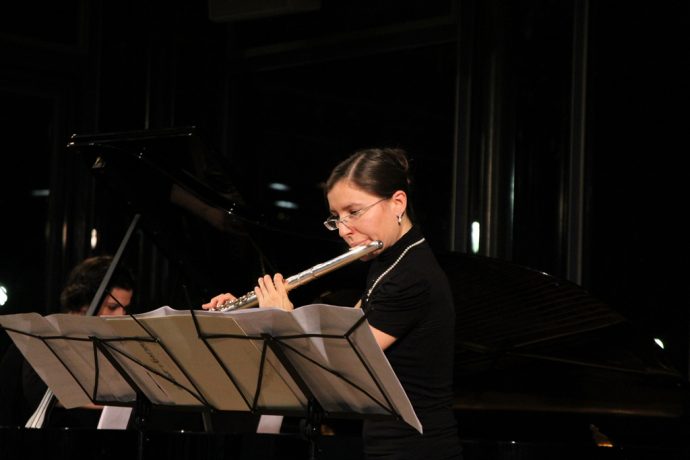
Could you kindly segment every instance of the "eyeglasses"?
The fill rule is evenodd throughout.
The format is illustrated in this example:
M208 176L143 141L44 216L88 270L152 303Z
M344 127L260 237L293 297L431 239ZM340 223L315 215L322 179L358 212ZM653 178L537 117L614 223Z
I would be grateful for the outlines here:
M341 218L335 216L331 216L324 221L324 226L329 230L334 231L338 229L340 224L345 224L346 226L348 221L354 221L361 217L364 213L379 203L390 198L383 198L369 205L351 213Z

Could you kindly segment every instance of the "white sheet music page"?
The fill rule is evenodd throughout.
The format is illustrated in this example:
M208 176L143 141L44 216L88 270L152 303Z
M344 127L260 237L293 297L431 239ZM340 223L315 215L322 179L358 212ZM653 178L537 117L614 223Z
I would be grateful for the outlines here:
M97 429L117 429L122 430L127 429L134 408L129 407L109 406L105 406L102 411L97 427Z
M299 353L287 352L289 358L325 410L334 413L346 411L365 414L386 414L391 412L399 414L406 423L422 433L422 427L403 388L383 352L377 343L366 321L362 322L347 341L343 336L364 316L361 309L321 304L304 305L290 312L271 308L235 311L230 313L248 334L269 333L288 346L298 349ZM334 337L324 339L323 335Z
M69 314L55 314L44 317L64 336L70 339L64 341L72 352L60 356L72 371L76 378L90 395L96 390L96 401L133 403L136 399L136 393L125 379L99 349L94 353L95 344L88 338L95 337L106 339L117 336L116 332L100 317ZM98 375L98 381L95 380Z
M82 351L79 346L75 346L76 341L61 338L70 336L58 329L60 321L56 322L54 316L69 316L83 320L82 316L61 314L44 317L36 313L8 315L0 316L0 323L4 327L43 337L46 341L24 334L8 331L10 336L21 352L37 373L53 392L63 406L67 408L73 408L83 406L91 403L90 393L94 388L88 384L93 382L93 366L88 364L80 354ZM90 382L79 382L70 372L77 376L90 376ZM104 375L105 378L118 378L116 377ZM93 356L93 351L89 350L89 356ZM66 330L68 334L74 331ZM82 337L89 333L78 335ZM69 372L65 365L69 366Z
M197 406L207 404L218 410L250 410L259 384L259 374L263 372L258 407L294 408L299 409L306 407L306 401L296 389L289 376L284 376L270 364L261 370L262 341L249 338L231 315L215 312L178 310L166 306L156 310L135 316L137 322L125 317L110 317L106 320L122 335L143 335L144 329L157 338L155 343L143 341L122 343L123 353L149 363L150 370L132 364L132 360L123 359L121 363L135 380L144 388L144 393L150 400L159 404Z
M0 316L0 323L3 327L43 337L43 340L16 332L8 331L20 350L65 407L77 407L91 403L89 396L97 382L99 401L133 402L136 395L119 371L99 351L94 362L94 343L104 348L152 403L173 406L210 406L218 410L248 410L258 396L257 408L267 414L306 410L307 397L293 379L285 365L294 369L325 410L332 414L399 414L404 421L421 432L422 428L400 383L374 337L360 309L315 304L301 307L290 312L271 308L250 309L228 312L177 310L166 307L132 317L88 317L77 315L51 315L45 318L35 313ZM289 360L284 363L265 344L274 342ZM360 319L359 326L346 336ZM98 366L98 381L94 380Z

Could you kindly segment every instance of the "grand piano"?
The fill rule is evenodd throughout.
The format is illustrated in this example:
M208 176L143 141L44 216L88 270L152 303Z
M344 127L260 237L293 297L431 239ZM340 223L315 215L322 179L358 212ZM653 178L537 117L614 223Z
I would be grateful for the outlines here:
M690 449L684 445L690 434L687 421L688 381L669 362L661 348L638 326L576 285L535 270L495 259L461 253L437 253L454 290L457 313L456 333L455 406L466 459L690 459ZM167 304L177 308L192 308L219 292L245 293L262 272L295 273L339 254L345 249L336 237L283 222L275 214L250 205L234 185L221 159L206 145L195 127L160 130L72 136L67 153L79 156L96 177L97 193L108 212L99 218L101 225L120 230L105 242L112 247L127 246L122 260L135 269L141 284L136 300L140 312ZM259 435L241 425L225 424L210 433L194 422L196 414L186 414L180 426L151 424L140 430L47 429L33 430L5 426L0 432L0 450L17 453L4 458L48 457L55 458L217 458L240 459L271 458L305 458L309 453L298 419L286 421L281 435ZM293 292L294 304L321 302L343 305L354 304L367 265L356 262ZM327 422L334 435L318 438L319 459L360 458L359 421L333 420ZM137 232L130 242L118 240L135 215Z

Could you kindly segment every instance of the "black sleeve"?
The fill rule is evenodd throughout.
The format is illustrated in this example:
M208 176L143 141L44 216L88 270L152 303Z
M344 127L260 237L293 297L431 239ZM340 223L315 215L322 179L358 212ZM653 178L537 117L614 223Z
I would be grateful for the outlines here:
M427 279L420 277L413 271L401 272L377 286L370 299L367 319L370 325L379 330L396 338L400 338L419 322L423 315L431 288Z

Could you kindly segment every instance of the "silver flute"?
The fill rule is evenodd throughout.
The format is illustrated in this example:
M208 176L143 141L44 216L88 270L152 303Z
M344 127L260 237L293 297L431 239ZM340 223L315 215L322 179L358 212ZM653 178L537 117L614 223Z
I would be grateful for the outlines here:
M368 244L354 247L347 252L330 260L316 265L286 279L287 287L287 291L307 283L319 277L354 261L374 251L383 247L382 241L374 241ZM234 300L228 300L219 305L215 310L225 312L252 307L258 304L258 299L253 290Z

